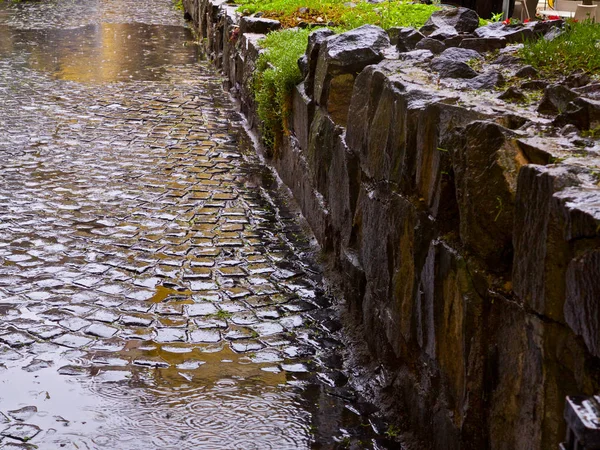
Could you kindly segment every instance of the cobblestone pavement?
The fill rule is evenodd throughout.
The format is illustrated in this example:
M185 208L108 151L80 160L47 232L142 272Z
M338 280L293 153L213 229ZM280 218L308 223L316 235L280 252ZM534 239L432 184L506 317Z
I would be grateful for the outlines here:
M346 384L337 350L341 344L333 337L340 327L309 258L305 234L279 194L270 188L274 183L246 147L240 121L209 65L199 59L192 37L169 0L125 1L56 1L0 5L0 448L155 449L244 449L329 448L354 442L362 449L373 445L366 411Z

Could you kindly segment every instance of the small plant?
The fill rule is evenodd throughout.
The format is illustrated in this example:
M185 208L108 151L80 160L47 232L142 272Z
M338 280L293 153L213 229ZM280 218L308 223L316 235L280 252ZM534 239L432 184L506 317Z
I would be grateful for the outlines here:
M401 431L399 428L394 425L390 425L385 433L385 435L392 439L398 437Z
M504 14L503 12L498 12L500 13L493 13L490 19L490 22L498 22L502 21Z
M219 310L218 312L214 314L214 318L215 317L222 320L226 320L231 318L232 317L232 313L229 312L224 310Z
M498 203L496 207L497 213L494 219L494 222L497 222L503 210L503 202L501 198L502 197L497 196L496 198L497 202Z
M474 58L469 60L468 59L467 63L473 70L478 71L482 70L484 62L482 59L478 58Z
M596 127L589 130L582 131L581 133L582 137L590 138L595 139L600 139L600 125Z

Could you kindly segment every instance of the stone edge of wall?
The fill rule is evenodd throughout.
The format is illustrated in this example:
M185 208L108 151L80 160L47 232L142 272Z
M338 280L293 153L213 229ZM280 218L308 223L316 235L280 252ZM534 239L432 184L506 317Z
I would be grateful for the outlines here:
M400 411L404 425L435 449L555 449L564 432L562 413L565 394L593 394L600 387L598 315L600 263L600 218L588 202L600 199L593 171L579 164L554 164L552 143L510 128L515 113L493 111L475 103L465 106L455 102L453 92L429 89L413 80L400 61L388 60L344 73L328 67L319 49L323 41L315 38L307 52L308 77L293 92L292 134L269 162L292 192L324 252L329 256L351 311L361 323L374 358L385 362L391 382L380 394L394 405L388 412ZM207 54L225 76L225 85L237 98L251 128L258 132L258 121L249 84L260 50L260 34L241 32L235 7L222 0L184 0L185 10L194 23Z

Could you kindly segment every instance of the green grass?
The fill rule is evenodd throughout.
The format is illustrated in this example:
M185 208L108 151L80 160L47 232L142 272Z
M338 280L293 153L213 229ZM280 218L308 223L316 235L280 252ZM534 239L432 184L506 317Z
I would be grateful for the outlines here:
M248 13L263 12L265 17L280 20L285 28L295 25L300 21L315 23L318 18L325 23L334 22L334 32L343 32L367 24L373 24L385 28L405 26L421 27L438 7L429 5L415 4L397 0L374 4L363 1L356 1L353 6L348 6L348 0L242 0L238 10ZM303 78L296 62L305 52L310 29L300 29L290 28L268 34L260 43L265 50L259 58L252 84L259 116L262 123L261 129L265 146L270 149L276 149L289 128L287 123L291 106L291 94L294 87Z
M357 3L356 7L348 9L342 16L340 26L350 29L358 27L365 24L374 24L386 29L392 27L406 27L411 26L417 28L421 27L427 20L433 12L440 8L431 5L407 3L399 1L389 1L378 4L373 4L366 2L361 2Z
M578 70L582 70L586 72L600 72L600 24L586 23L568 23L563 34L551 41L542 39L526 42L524 48L520 50L520 55L526 63L531 65L546 75L551 77L559 75L565 75Z
M294 27L300 21L311 23L321 22L326 24L331 22L342 30L348 30L366 24L372 24L387 28L394 26L409 26L420 27L438 7L432 5L416 4L401 0L389 0L383 3L375 4L359 0L352 2L345 0L240 0L238 11L249 15L260 11L268 18L273 18L281 21L284 27Z
M297 62L298 58L305 52L308 36L312 30L306 29L288 29L277 32L269 33L260 43L267 50L259 56L255 73L252 83L259 117L262 123L262 133L263 141L267 148L274 149L279 145L284 132L288 129L287 122L291 108L291 94L294 86L300 82L302 77Z

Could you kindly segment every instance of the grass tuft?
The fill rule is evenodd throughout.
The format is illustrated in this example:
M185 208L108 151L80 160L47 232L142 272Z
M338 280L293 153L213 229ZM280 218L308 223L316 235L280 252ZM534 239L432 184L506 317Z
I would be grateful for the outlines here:
M526 63L531 65L548 76L566 75L575 71L596 72L600 71L600 25L588 22L580 23L566 23L564 33L550 41L542 39L526 42L524 46L520 51L520 55Z
M302 76L296 60L305 52L310 29L288 29L283 31L269 33L260 43L266 50L259 57L254 77L252 82L259 117L262 123L262 130L263 141L266 147L272 149L276 148L287 129L287 122L291 108L291 94L294 86L300 82Z

